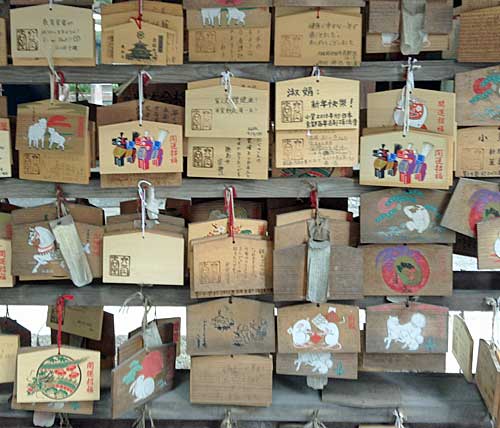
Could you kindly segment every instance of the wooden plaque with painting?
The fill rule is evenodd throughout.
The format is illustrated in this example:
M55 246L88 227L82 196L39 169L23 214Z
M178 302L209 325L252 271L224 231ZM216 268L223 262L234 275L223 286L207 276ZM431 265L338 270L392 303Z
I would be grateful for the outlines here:
M275 352L275 327L274 304L247 299L235 298L225 298L188 306L187 311L187 353L192 356L203 355L263 354Z
M472 127L459 129L457 133L456 158L456 171L455 175L458 177L469 177L473 178L482 177L500 177L500 151L498 148L500 140L500 129L496 126L482 127Z
M293 353L329 352L334 353L356 353L360 351L359 309L355 306L333 304L306 304L283 307L278 308L278 323L277 327L278 341L278 352L286 354Z
M448 309L440 306L412 302L408 304L387 304L368 307L366 311L366 353L436 353L440 354L448 352Z
M369 296L413 296L417 295L430 296L447 296L452 294L453 279L452 270L452 246L428 244L423 245L413 244L411 245L367 245L363 247L364 295Z
M440 225L475 239L477 235L477 224L500 216L500 193L498 183L469 179L465 178L461 178L455 188Z
M441 226L441 221L450 197L448 193L436 190L416 189L400 189L392 188L378 191L363 193L360 200L360 231L361 243L377 243L381 244L390 243L455 243L455 233Z
M218 297L236 295L255 295L272 293L272 243L262 237L246 236L237 235L234 239L227 237L202 238L192 241L193 255L193 267L191 271L191 298L197 298Z
M358 353L338 353L334 354L329 352L319 353L310 353L288 354L276 354L276 374L307 376L319 376L324 375L329 378L346 379L357 379L358 375Z
M413 188L426 188L447 189L452 185L453 175L453 137L435 133L411 131L405 138L400 130L370 134L361 137L360 150L360 184L367 185Z
M469 330L465 321L462 317L455 315L453 319L453 323L452 352L455 357L466 380L471 383L475 380L472 371L473 363L474 340Z
M500 217L498 217L477 223L477 249L478 269L500 269Z

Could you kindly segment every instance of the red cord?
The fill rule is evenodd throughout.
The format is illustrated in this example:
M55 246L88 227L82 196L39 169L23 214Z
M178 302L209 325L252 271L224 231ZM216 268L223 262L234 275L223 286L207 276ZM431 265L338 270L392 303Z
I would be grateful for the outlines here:
M143 0L138 0L138 16L136 17L132 17L139 29L142 29L143 11Z
M62 295L57 298L56 304L56 308L58 320L57 342L58 348L58 354L60 354L61 347L62 343L62 330L63 318L65 302L66 300L70 301L74 300L74 295Z
M59 88L65 84L65 76L63 72L61 71L56 71L56 74L57 76L55 80L54 89L54 98L55 100L59 100L59 95L60 93Z
M224 192L224 210L228 217L228 232L234 243L235 234L235 222L234 203L234 199L237 195L234 186L229 186L231 187L226 188Z
M313 189L310 193L310 200L311 206L312 208L317 210L319 208L318 203L318 191L317 189Z
M316 12L317 10L317 19L321 18L320 17L320 9L322 8L318 7L317 8Z

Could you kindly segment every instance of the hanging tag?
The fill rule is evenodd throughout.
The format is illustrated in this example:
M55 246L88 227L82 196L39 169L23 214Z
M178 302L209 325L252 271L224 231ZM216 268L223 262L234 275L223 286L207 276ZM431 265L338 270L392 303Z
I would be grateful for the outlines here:
M331 247L329 227L328 219L317 216L316 219L311 219L307 221L309 233L307 261L307 292L306 299L311 302L316 303L323 303L327 301L328 297L329 274L330 268Z
M315 375L315 376L306 376L307 386L315 390L323 390L326 385L328 384L328 376L324 375L319 376Z
M80 287L90 284L93 279L92 272L85 253L75 224L71 215L67 215L56 220L49 222L52 231L67 267L71 279L75 286Z
M405 428L404 423L406 419L406 418L402 412L398 409L395 409L393 413L396 419L395 420L395 425L394 423L395 428Z
M225 412L225 416L220 425L220 428L236 428L237 426L236 422L232 416L231 410L226 410Z
M419 54L423 46L425 33L424 31L426 4L426 0L402 0L401 8L402 14L401 52L405 55L414 55Z
M304 428L326 428L326 427L319 419L319 410L315 410L313 414L313 416L312 420L304 425Z
M500 298L487 297L485 300L486 304L492 307L493 314L492 315L492 329L491 344L496 350L498 355L500 351Z
M33 416L33 425L37 427L51 427L55 424L56 413L45 412L39 411L34 411Z
M162 340L156 322L150 322L147 326L143 331L143 342L145 348L152 348L157 347L162 345Z

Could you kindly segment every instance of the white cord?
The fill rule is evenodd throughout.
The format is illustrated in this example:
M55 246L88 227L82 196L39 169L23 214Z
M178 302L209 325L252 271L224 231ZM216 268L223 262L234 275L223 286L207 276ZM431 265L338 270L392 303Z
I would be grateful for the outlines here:
M228 70L227 70L221 73L221 85L223 86L226 93L227 101L233 108L235 110L237 110L236 104L234 102L232 98L232 89L231 78L234 77L233 73Z

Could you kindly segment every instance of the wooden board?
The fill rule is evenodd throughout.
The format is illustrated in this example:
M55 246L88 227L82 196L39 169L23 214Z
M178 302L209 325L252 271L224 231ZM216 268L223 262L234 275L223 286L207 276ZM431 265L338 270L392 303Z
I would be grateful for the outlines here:
M289 130L312 130L354 129L359 128L359 108L360 86L359 81L329 77L306 77L276 83L276 130L280 131Z
M147 230L143 239L141 231L106 234L103 239L103 283L174 285L184 285L184 239L182 235L158 231L151 231Z
M455 357L466 380L472 383L474 379L472 371L473 361L474 340L471 335L465 321L462 317L455 315L453 318L452 352Z
M358 354L354 353L336 354L325 352L324 353L276 354L276 373L287 375L310 376L326 375L328 378L349 379L357 379L358 375Z
M7 65L7 57L8 53L7 46L7 36L6 21L4 18L0 18L0 65L3 66Z
M282 226L288 224L294 223L300 221L308 220L314 218L315 214L315 210L311 209L304 209L300 210L296 210L279 214L276 215L275 226ZM321 208L320 212L323 217L333 220L346 221L352 221L352 213L346 211L322 208Z
M185 91L186 102L185 111L185 133L187 137L220 138L264 138L267 134L269 126L269 92L262 90L237 86L232 87L232 98L237 110L229 103L223 85L193 89Z
M457 139L456 154L457 160L456 177L500 177L500 154L497 150L500 139L500 132L498 127L472 127L459 129L457 133Z
M492 418L493 417L498 417L500 406L500 364L498 360L497 353L495 349L491 347L489 343L482 339L479 341L479 348L477 360L476 379L477 387Z
M15 279L12 273L12 249L11 240L9 239L0 238L0 288L13 287L15 283Z
M187 311L187 335L186 339L187 353L192 356L203 355L263 354L275 352L275 329L274 304L239 298L225 298L188 306Z
M336 130L322 131L318 130L310 131L276 131L275 138L275 166L278 168L351 167L357 165L359 154L359 131L356 129L348 129L344 130Z
M354 16L338 14L331 11L322 10L318 19L317 11L308 11L287 15L277 16L275 22L275 57L274 64L279 65L310 66L314 64L321 66L359 66L361 62L361 40L362 30L361 15Z
M227 216L224 212L224 202L222 198L217 200L202 202L196 202L189 207L188 216L187 220L190 222L196 222L212 220L216 219L227 218ZM263 206L262 202L241 199L238 197L235 201L235 218L242 218L261 219L263 216ZM220 194L217 198L221 198ZM236 188L239 188L239 183Z
M15 65L22 65L17 63L17 59L23 61L42 60L47 64L47 57L64 61L64 65L70 65L69 60L93 61L95 66L95 47L94 24L92 10L68 6L43 4L36 6L11 9L10 23L11 52Z
M243 236L235 236L235 243L231 238L223 237L208 238L192 241L193 255L193 268L191 272L191 298L230 296L235 295L249 295L270 294L272 290L272 243L259 237Z
M202 222L193 222L188 224L188 267L190 271L193 265L192 254L193 252L191 242L197 239L226 235L227 233L228 219L215 219ZM235 218L235 233L245 235L250 235L267 236L267 221L263 220L240 218Z
M275 250L281 249L306 243L309 238L306 220L288 224L281 226L274 227L274 246ZM334 245L356 246L359 236L359 224L348 221L330 220L328 222L330 233L330 240L333 246Z
M139 180L144 179L152 183L153 186L158 187L162 186L165 187L177 187L182 185L182 173L164 173L142 174L127 174L104 174L100 176L100 184L101 188L137 188L137 184Z
M232 405L245 406L270 406L272 402L273 362L270 355L261 356L253 355L236 355L234 356L213 356L193 357L191 361L190 384L190 402L198 404Z
M94 402L92 401L71 402L45 403L18 403L15 391L14 389L11 400L11 409L16 410L53 413L61 413L61 411L69 415L92 415L94 412Z
M409 122L411 127L437 133L453 136L456 129L455 105L456 101L454 93L416 88L412 91L413 100L410 104L410 118ZM367 128L403 126L403 106L401 102L402 89L393 90L370 93L367 96ZM376 0L376 4L381 3Z
M329 352L336 353L356 353L360 351L359 313L359 307L334 304L303 304L278 308L278 322L277 329L279 353Z
M15 382L15 380L17 353L20 346L20 335L6 334L2 333L0 336L0 384Z
M477 249L478 269L500 269L500 217L477 223Z
M360 237L361 243L455 243L455 233L441 226L441 222L444 212L451 196L446 192L436 190L416 189L398 189L394 188L365 193L360 196Z
M365 37L366 43L365 50L366 48L366 53L400 53L400 41L399 36L395 41L393 37L387 38L383 37L383 33L367 33ZM432 52L448 50L450 43L448 35L434 34L430 34L422 47L421 52Z
M456 186L445 212L442 220L441 225L447 228L473 238L476 236L476 229L477 223L500 216L500 195L499 188L497 183L461 178Z
M107 174L140 173L144 171L152 173L163 173L182 172L183 168L182 161L182 147L183 137L181 125L143 121L142 126L136 121L120 123L98 127L99 144L100 174Z
M368 135L361 137L360 156L360 185L370 185L415 188L427 188L448 189L452 183L453 173L453 137L425 132L411 132L404 138L401 131L393 131ZM417 162L417 156L423 156L423 160Z
M100 397L100 356L99 352L63 346L59 356L57 346L26 348L20 348L17 358L17 369L16 384L17 402L22 403L35 403L85 401L98 401Z
M448 352L448 309L444 307L418 303L409 303L409 305L401 304L386 304L366 308L366 353L436 353L440 354Z
M267 136L263 138L188 138L188 164L187 173L188 177L217 178L252 179L261 179L265 180L268 178L269 160L269 142Z
M63 332L95 340L101 340L103 325L104 314L102 306L71 306L67 305L64 309L61 328ZM58 329L58 314L55 306L50 306L48 310L47 319L47 327L56 330Z
M446 365L446 354L398 354L376 353L362 353L360 356L359 371L368 372L401 372L405 373L409 372L426 373L445 373Z
M496 62L500 61L500 56L499 51L500 45L499 41L500 35L496 22L500 19L500 7L494 7L461 13L460 18L460 28L458 50L457 58L459 62Z
M296 246L288 247L273 251L273 301L304 301L307 289L307 243ZM348 300L359 299L363 297L363 252L361 248L355 248L347 246L335 246L331 247L328 297L332 300Z
M22 224L33 223L41 221L49 221L57 219L57 207L55 203L48 204L31 207L14 209L11 213L12 224L17 225ZM77 223L85 223L91 225L100 226L104 225L104 210L100 208L91 205L87 205L65 202L65 207Z
M456 74L455 86L457 101L456 107L457 123L460 126L484 126L488 125L497 126L500 115L500 106L497 105L495 88L500 80L500 65L491 67L473 70Z
M215 7L236 5L234 6L250 7L271 6L273 1L269 0L233 0L229 1L225 0L183 0L183 7L186 9L195 9Z
M149 402L160 395L172 389L174 377L176 352L175 348L175 344L171 343L147 350L142 350L115 368L112 372L112 415L113 419L117 418L128 411L136 408Z
M452 294L453 281L452 270L452 246L427 244L423 245L417 244L411 245L367 245L363 247L364 295L369 296L412 296L416 295L431 296L447 296Z

